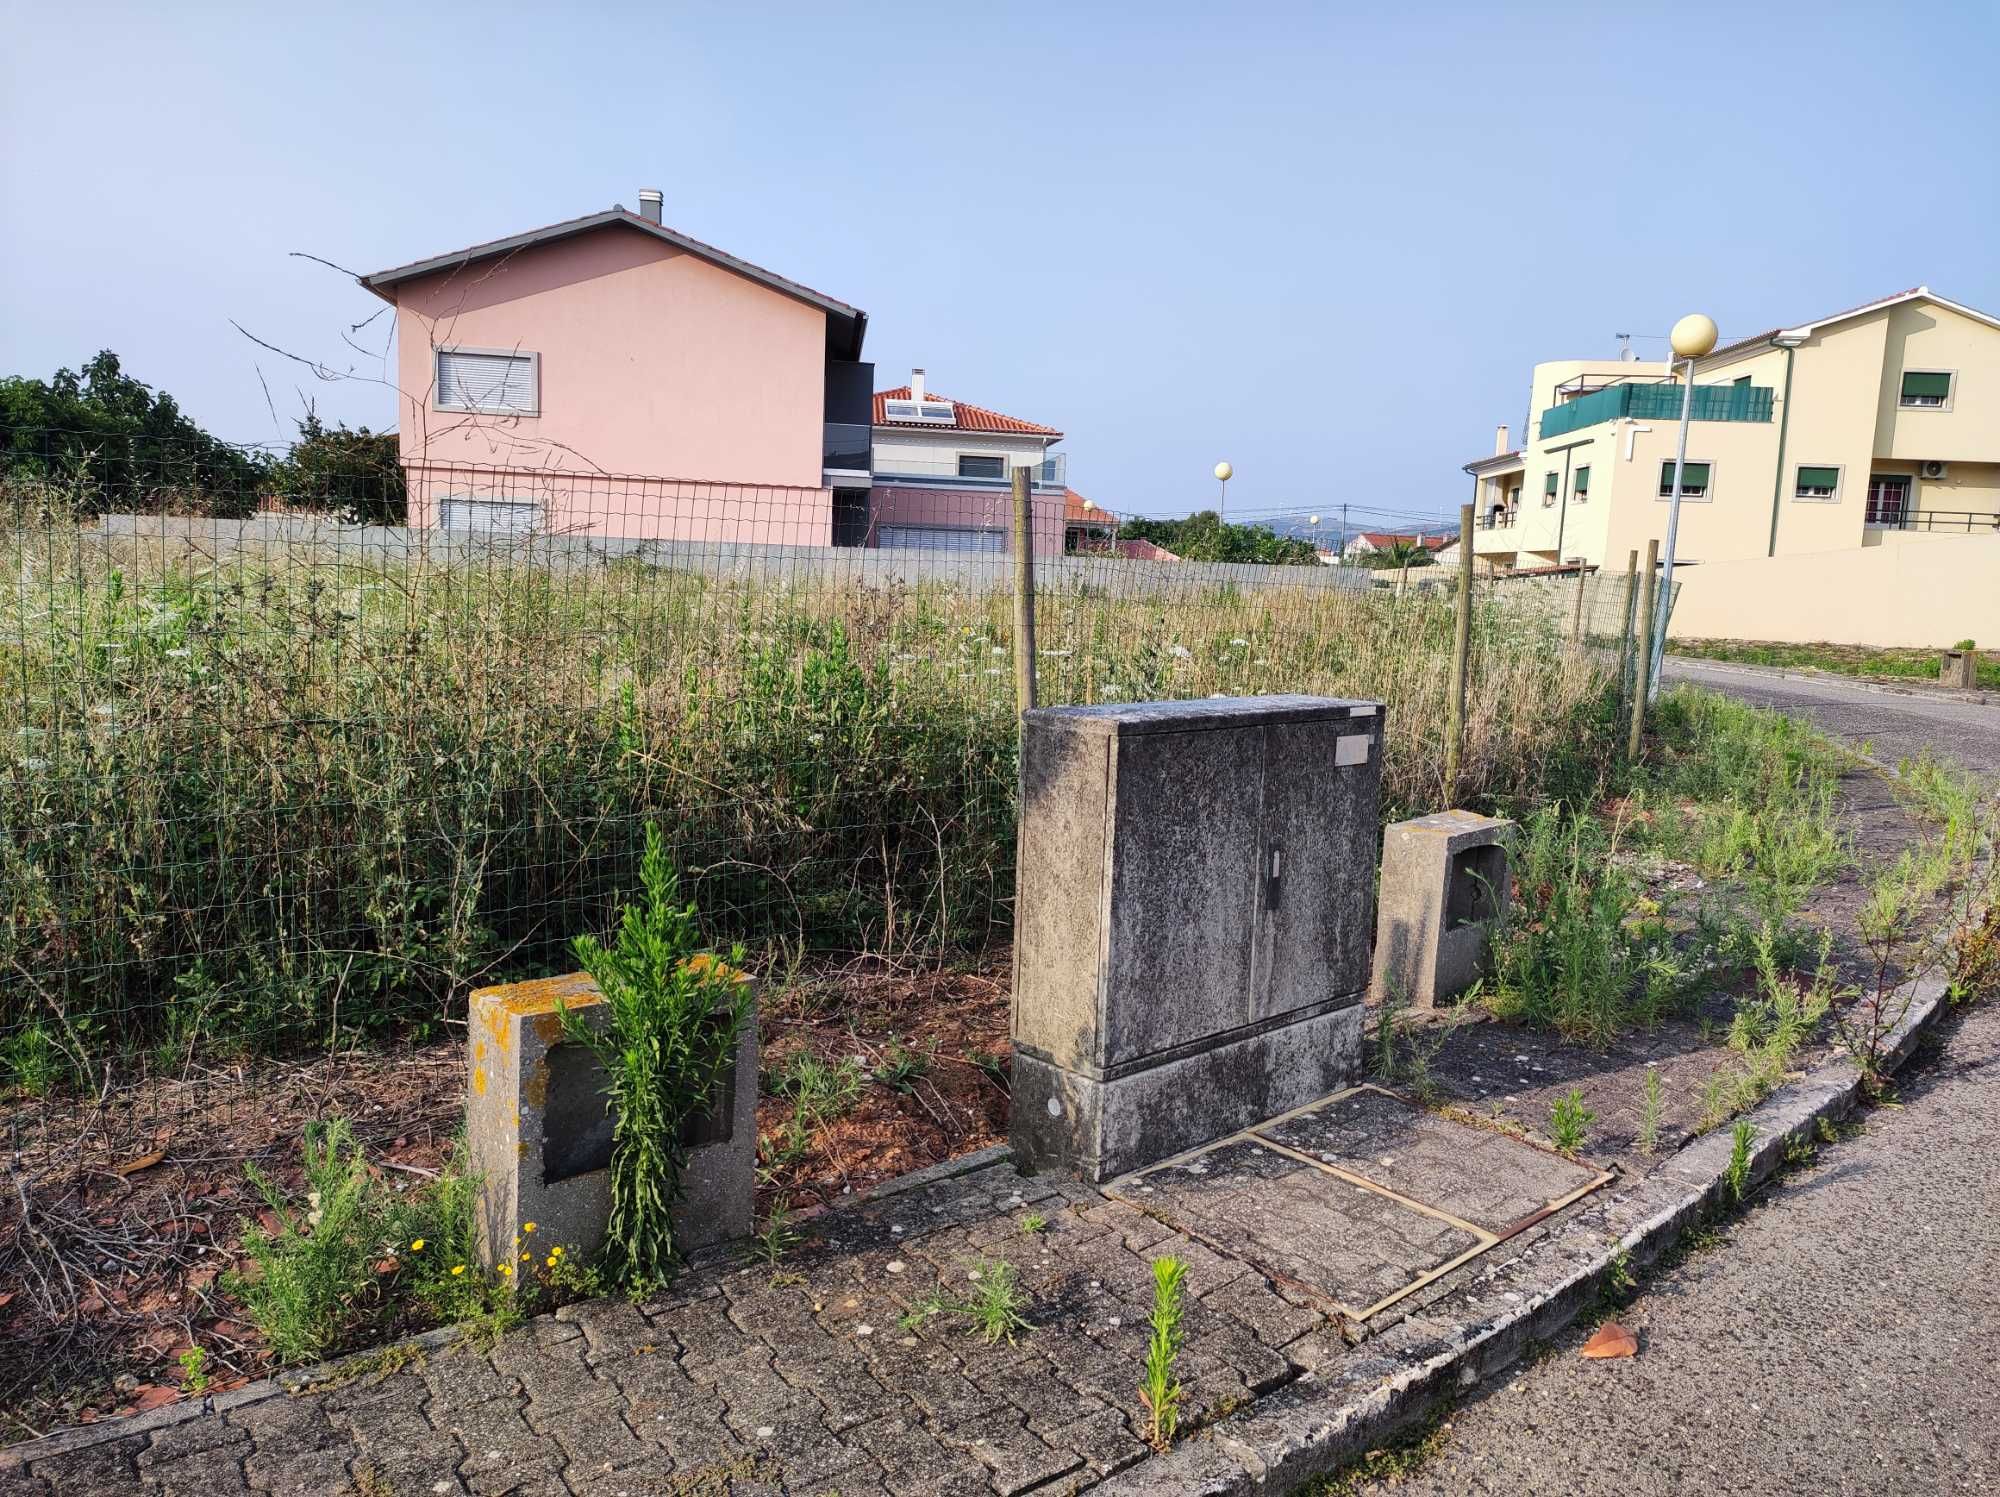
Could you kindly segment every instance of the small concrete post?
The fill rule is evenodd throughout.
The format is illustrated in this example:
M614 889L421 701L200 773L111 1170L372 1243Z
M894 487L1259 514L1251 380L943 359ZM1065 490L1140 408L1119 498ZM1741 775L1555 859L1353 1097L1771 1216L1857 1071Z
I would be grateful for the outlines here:
M1010 1139L1023 1169L1069 1169L1094 1182L1126 1173L1321 1097L1349 1083L1359 1068L1380 792L1382 716L1379 705L1297 695L1035 710L1024 717Z
M1015 675L1018 713L1035 709L1037 697L1034 602L1033 528L1030 471L1026 466L1015 466L1012 472L1014 576L1015 582Z
M1584 629L1583 622L1586 585L1590 569L1579 560L1573 609L1571 640L1572 644L1580 648L1583 640Z
M1449 692L1443 794L1447 802L1454 799L1462 761L1472 609L1474 505L1460 506L1461 519L1453 662Z
M613 1124L601 1065L589 1047L564 1041L558 1001L590 1022L601 1022L603 997L591 978L581 973L474 991L469 1008L467 1138L470 1165L480 1181L477 1227L480 1258L489 1268L511 1260L525 1223L534 1222L536 1245L559 1246L587 1260L601 1248L610 1210L609 1168ZM735 1060L706 1117L691 1119L685 1138L692 1148L683 1180L685 1195L675 1214L675 1236L683 1253L750 1235L755 1175L757 1033L754 1008L739 1037Z
M1646 563L1642 588L1643 595L1639 618L1639 645L1627 748L1629 760L1637 761L1640 752L1647 695L1647 675L1652 657L1655 616L1654 607L1659 544L1656 538L1648 541Z
M1508 848L1516 824L1457 809L1391 825L1384 834L1371 991L1377 1002L1399 1002L1426 1009L1471 987L1490 967L1490 927L1507 913L1509 879Z
M1944 651L1941 660L1940 682L1947 687L1970 690L1977 686L1978 653L1975 649L1954 649Z

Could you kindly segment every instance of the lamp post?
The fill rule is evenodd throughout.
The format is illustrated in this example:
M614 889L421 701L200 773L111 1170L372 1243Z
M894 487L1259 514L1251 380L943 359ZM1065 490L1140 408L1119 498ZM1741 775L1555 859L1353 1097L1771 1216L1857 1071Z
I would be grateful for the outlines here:
M1648 665L1647 700L1653 699L1658 689L1667 619L1670 610L1683 477L1691 415L1695 360L1708 354L1716 346L1718 331L1715 322L1705 314L1693 313L1678 320L1669 334L1672 353L1685 360L1683 400L1666 537L1653 632L1654 647Z
M1220 515L1226 522L1226 502L1227 482L1233 475L1233 465L1226 460L1217 463L1212 471L1220 486L1221 499Z

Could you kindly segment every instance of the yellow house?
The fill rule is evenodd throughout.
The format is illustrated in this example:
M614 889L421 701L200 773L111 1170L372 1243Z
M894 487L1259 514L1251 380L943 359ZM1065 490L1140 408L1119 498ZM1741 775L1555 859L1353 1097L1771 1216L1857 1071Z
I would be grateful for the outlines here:
M1918 287L1849 311L1734 341L1697 360L1677 554L1688 566L2000 535L2000 319ZM1664 538L1683 394L1678 369L1628 359L1555 361L1534 367L1527 440L1513 450L1502 427L1494 454L1464 465L1474 481L1475 553L1501 567L1528 568L1577 559L1616 571L1651 538Z

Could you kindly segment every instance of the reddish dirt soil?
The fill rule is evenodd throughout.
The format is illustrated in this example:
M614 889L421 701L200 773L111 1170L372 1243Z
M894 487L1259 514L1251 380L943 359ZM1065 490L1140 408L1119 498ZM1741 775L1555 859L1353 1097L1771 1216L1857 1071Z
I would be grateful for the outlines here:
M220 1280L244 1261L241 1226L264 1208L244 1169L253 1164L296 1196L301 1129L310 1119L347 1117L384 1182L414 1185L446 1163L463 1113L464 1043L449 1039L420 1049L189 1067L181 1074L108 1089L100 1097L0 1098L0 1137L9 1173L0 1196L0 1444L58 1427L141 1410L180 1396L180 1355L195 1343L205 1350L211 1392L270 1372L270 1354ZM759 1212L783 1198L802 1216L887 1178L1003 1140L1007 1123L1008 991L1004 952L956 971L868 960L815 967L793 975L766 1003L760 1023L766 1089L792 1056L808 1050L830 1063L849 1061L860 1071L858 1094L844 1110L805 1130L803 1149L760 1173ZM760 1161L773 1161L773 1145L794 1109L784 1097L766 1096L759 1106ZM900 1088L873 1073L908 1057Z

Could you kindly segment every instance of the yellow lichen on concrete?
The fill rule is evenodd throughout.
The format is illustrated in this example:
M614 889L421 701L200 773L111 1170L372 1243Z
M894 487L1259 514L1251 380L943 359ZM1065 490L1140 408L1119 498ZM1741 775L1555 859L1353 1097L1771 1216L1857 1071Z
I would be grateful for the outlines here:
M487 1082L486 1073L483 1067L475 1067L472 1077L473 1088L477 1095L483 1096L487 1089Z

